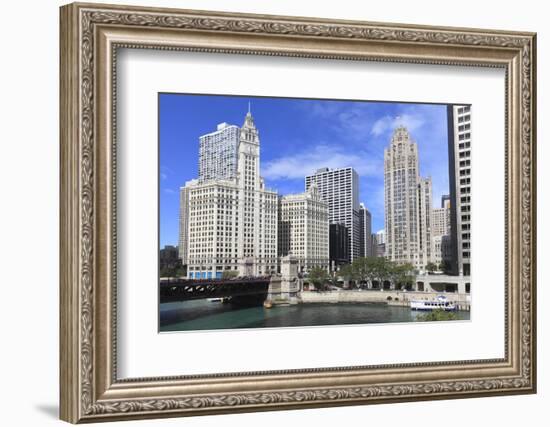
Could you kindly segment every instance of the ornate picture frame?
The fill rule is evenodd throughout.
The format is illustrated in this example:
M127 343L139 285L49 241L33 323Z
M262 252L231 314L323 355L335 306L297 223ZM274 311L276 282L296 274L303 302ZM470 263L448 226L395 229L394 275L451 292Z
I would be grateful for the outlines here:
M360 22L76 3L61 7L60 118L61 151L60 252L60 351L61 419L71 423L287 409L530 393L536 392L536 35L531 33ZM275 56L457 66L499 67L505 70L505 189L505 330L504 357L498 359L321 368L166 377L121 379L117 378L117 337L116 132L116 59L120 48Z

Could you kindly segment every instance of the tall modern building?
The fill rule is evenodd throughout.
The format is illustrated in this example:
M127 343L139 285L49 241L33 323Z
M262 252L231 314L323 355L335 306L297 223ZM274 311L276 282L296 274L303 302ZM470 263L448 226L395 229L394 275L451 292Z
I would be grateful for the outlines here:
M314 182L317 185L322 199L328 203L329 211L329 220L331 224L342 224L347 228L349 237L349 263L359 256L360 252L359 211L359 180L357 172L351 167L336 169L323 168L318 170L312 175L306 176L305 181L306 192Z
M451 269L454 274L470 276L470 245L471 209L471 115L471 107L467 105L450 106L447 107L448 123L448 137L449 169L451 220Z
M372 219L371 214L364 204L360 202L359 211L359 240L360 244L359 251L359 257L367 257L374 256L372 249L373 244L372 239L372 232L371 227Z
M373 257L377 257L378 255L378 244L377 237L376 233L371 233L370 240L370 251L368 256Z
M372 256L385 257L385 249L386 239L385 230L383 229L376 232L375 237L376 248L375 255Z
M290 255L297 259L299 272L307 272L314 267L329 268L329 221L328 204L321 199L317 186L313 184L305 193L288 195L279 198L278 246L278 257Z
M238 161L238 150L241 131L238 126L222 123L217 126L217 131L199 137L200 144L199 153L199 180L203 181L217 179L232 179L236 178Z
M349 251L350 248L348 228L341 224L329 224L329 258L331 271L337 271L341 265L348 263L350 258Z
M377 243L380 244L385 244L386 242L386 237L385 230L383 229L376 232L377 239Z
M419 269L423 269L430 260L431 244L431 205L432 195L430 178L421 179L419 175L418 148L405 127L400 126L395 129L389 147L384 150L385 219L385 232L386 236L385 251L386 257L391 261L402 264L409 263Z
M277 224L278 196L276 192L265 188L264 181L260 176L260 144L259 133L255 126L250 110L246 116L243 126L239 129L238 152L236 171L231 172L231 161L212 157L201 158L203 175L201 179L190 184L188 189L187 252L189 278L220 278L224 270L236 270L242 275L261 275L275 272L277 267ZM226 165L220 167L220 161Z
M441 198L441 208L449 207L450 209L450 195L442 195Z

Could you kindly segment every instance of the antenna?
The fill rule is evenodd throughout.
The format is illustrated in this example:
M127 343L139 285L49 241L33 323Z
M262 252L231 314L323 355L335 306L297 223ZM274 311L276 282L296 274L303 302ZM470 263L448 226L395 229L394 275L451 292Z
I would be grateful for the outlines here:
M251 103L252 102L248 101L248 113L250 116L251 112Z

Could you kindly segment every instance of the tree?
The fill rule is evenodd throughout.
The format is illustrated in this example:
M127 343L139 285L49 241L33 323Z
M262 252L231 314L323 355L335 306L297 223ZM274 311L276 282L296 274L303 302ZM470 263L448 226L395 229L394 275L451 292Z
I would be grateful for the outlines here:
M239 273L237 271L233 270L224 270L222 274L222 279L226 280L238 277Z
M171 265L169 266L165 266L160 269L160 277L168 277L172 278L181 277L186 277L187 275L187 266L178 265Z
M441 267L443 271L447 273L451 272L451 262L448 260L444 260L442 263L442 267Z
M351 264L346 264L342 266L338 272L338 276L339 275L345 280L353 280L353 277L354 273Z
M320 267L314 267L309 271L308 278L309 280L314 286L317 290L323 290L327 282L330 278L327 272L324 268Z
M402 286L403 287L412 286L414 283L416 278L414 272L414 268L412 264L406 263L407 264L397 265L393 266L393 271L394 283Z
M428 262L426 266L426 269L429 273L433 273L438 268L435 263L431 262Z
M357 281L359 285L363 282L369 281L369 274L371 270L371 265L370 267L369 258L362 258L356 258L350 266L350 270L352 279Z
M392 269L394 264L390 261L383 257L375 257L372 261L372 265L371 282L376 279L379 283L379 287L383 288L384 281L388 280L392 281Z
M453 312L448 312L441 309L437 309L428 313L421 315L416 318L416 321L440 321L453 320L457 320L457 315Z

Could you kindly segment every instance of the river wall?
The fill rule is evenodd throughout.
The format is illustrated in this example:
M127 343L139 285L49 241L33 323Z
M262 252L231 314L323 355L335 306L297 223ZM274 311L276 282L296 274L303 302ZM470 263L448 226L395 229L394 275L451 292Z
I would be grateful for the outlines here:
M363 291L345 290L343 291L329 291L325 292L309 291L304 291L300 293L300 297L301 303L384 303L392 305L408 306L410 300L421 300L419 299L432 300L442 293L428 292L421 292L383 291ZM469 310L470 304L470 297L468 294L448 293L444 293L448 300L457 303L460 309L465 310Z

